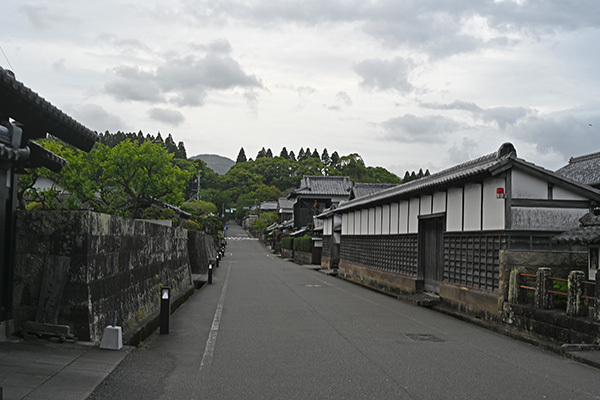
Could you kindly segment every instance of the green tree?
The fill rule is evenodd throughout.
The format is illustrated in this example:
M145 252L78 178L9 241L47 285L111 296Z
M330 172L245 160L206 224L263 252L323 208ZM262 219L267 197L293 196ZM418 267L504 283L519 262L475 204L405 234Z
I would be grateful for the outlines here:
M266 156L267 153L265 147L263 147L257 154L256 159L267 157Z
M302 161L304 158L304 149L302 148L301 147L298 153L297 158L298 161Z
M247 162L247 160L245 152L243 147L242 147L239 152L236 160L236 164L238 163L242 163Z
M187 154L183 140L178 143L177 150L175 153L175 158L182 159L187 159ZM144 141L140 141L142 142L137 142L140 144Z
M273 158L273 154L270 148L268 148L265 154L265 157L268 158Z
M316 158L320 160L320 156L319 153L316 148L315 148L312 154L311 155L312 158Z
M330 163L329 165L333 168L337 168L337 165L339 161L340 156L338 155L337 151L335 151L331 154Z
M281 151L279 156L282 158L287 159L289 159L289 155L287 150L286 147L283 147Z
M292 160L296 161L296 157L293 151L293 150L289 152L289 157L287 157L291 160Z
M167 137L167 138L164 143L165 147L168 152L172 154L176 154L177 150L177 147L175 143L171 134L170 133Z
M88 153L77 151L53 140L44 143L46 148L67 159L68 163L59 174L53 176L56 182L81 203L86 203L92 206L95 210L106 213L125 216L135 216L157 200L179 206L184 199L184 191L186 183L194 171L182 170L173 163L173 155L168 153L164 146L147 141L139 145L128 139L111 148L99 143Z
M217 213L217 206L210 202L202 200L197 200L195 201L190 201L182 204L181 209L185 211L190 213L195 218L202 216L213 214Z
M326 148L324 148L321 156L321 160L324 165L328 166L330 163L330 158L328 152Z

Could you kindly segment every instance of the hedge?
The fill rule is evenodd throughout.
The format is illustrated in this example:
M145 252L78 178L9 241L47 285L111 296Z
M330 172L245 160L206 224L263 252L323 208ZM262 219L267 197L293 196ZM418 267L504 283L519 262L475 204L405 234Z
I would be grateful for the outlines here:
M299 238L295 238L293 245L295 251L310 252L312 252L312 238L308 236L306 236Z
M284 237L282 238L281 239L281 247L285 249L292 250L293 248L293 246L294 238L290 237Z

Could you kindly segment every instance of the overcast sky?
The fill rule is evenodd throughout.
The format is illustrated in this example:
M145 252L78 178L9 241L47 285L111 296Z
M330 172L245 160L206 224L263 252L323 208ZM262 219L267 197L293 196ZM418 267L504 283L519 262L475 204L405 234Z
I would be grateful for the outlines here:
M297 153L301 146L345 154L360 153L368 166L382 166L402 177L406 170L430 169L431 173L497 150L503 142L513 142L519 156L553 171L568 162L569 157L600 151L600 1L530 0L430 0L395 1L361 0L231 0L54 0L40 1L2 0L0 19L0 44L8 60L0 53L0 66L13 70L20 81L83 124L96 131L132 131L173 136L176 142L184 141L189 156L211 152L235 159L241 146L251 158L264 146L277 155L283 146Z

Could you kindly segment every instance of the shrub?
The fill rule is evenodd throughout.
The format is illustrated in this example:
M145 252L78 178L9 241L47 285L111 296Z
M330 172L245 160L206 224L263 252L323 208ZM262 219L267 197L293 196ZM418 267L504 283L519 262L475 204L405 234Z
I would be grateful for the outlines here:
M310 236L306 235L300 238L295 238L293 246L295 251L310 252L312 252L312 239Z
M293 250L293 246L294 238L290 237L282 237L281 240L281 247L285 249L292 250Z

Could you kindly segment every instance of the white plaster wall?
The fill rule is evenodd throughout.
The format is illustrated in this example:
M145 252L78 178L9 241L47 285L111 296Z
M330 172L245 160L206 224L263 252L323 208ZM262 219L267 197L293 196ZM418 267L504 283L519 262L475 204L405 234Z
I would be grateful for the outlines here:
M382 234L387 235L391 234L390 233L390 204L386 204L382 206Z
M397 203L392 203L390 207L390 234L398 234L399 232L399 204Z
M514 168L512 170L512 198L521 199L548 199L548 183L545 181L533 176L527 174Z
M446 210L446 192L435 192L433 196L433 213L438 213L445 212Z
M399 232L400 234L404 234L408 233L408 229L409 209L409 201L401 201L399 204Z
M375 234L377 235L381 235L382 233L382 206L377 206L375 209Z
M369 218L369 209L362 209L361 212L361 234L364 235L368 234Z
M342 213L342 224L341 231L342 235L347 235L348 233L348 213L344 213L343 215Z
M421 195L420 208L420 214L418 215L427 215L431 214L432 210L432 206L433 198L431 195L423 195L422 197Z
M449 232L455 232L462 231L463 217L463 188L450 188L447 193L448 193L447 211L446 218L446 230Z
M354 220L354 216L355 212L353 211L352 211L348 213L348 219L347 221L348 225L347 234L350 235L354 235L355 233Z
M372 235L375 234L375 208L369 208L368 211L368 234Z
M588 200L588 199L582 196L569 191L566 189L560 187L554 186L553 189L553 199L556 200Z
M330 218L326 218L324 221L323 234L326 235L330 235L332 234L332 230L331 225L333 221L333 219L331 216Z
M418 219L420 207L420 198L411 198L409 202L409 233L418 233Z
M354 214L354 227L355 235L360 235L361 233L361 212L360 210L356 210Z
M505 229L505 199L500 199L496 198L496 188L505 188L505 178L491 178L485 180L483 186L483 220L482 222L483 230L494 230Z
M481 215L482 205L481 201L482 191L482 184L466 184L464 188L464 230L466 231L481 230Z

